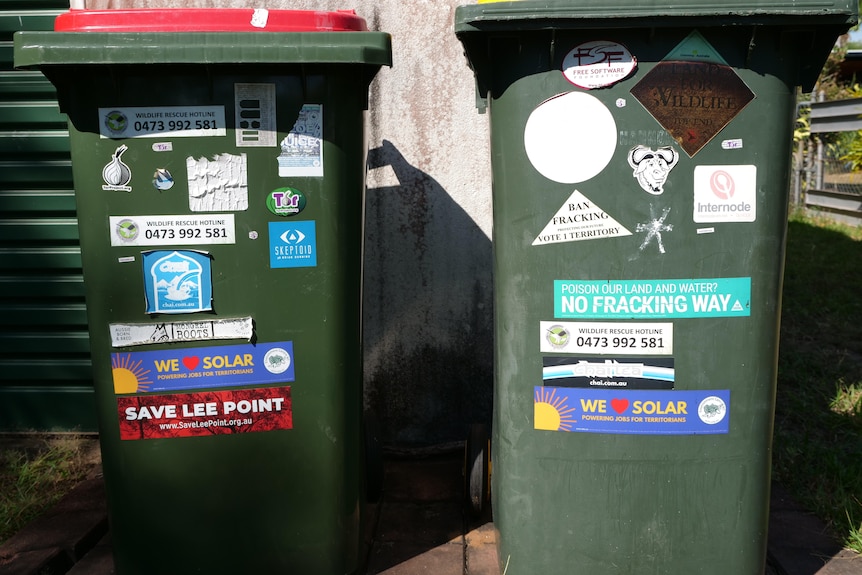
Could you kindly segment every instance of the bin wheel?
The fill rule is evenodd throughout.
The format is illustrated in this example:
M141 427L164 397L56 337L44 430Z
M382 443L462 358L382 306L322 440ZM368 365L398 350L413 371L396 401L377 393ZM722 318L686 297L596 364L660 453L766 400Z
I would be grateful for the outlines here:
M478 516L490 507L490 477L491 471L490 448L490 434L487 426L483 424L472 424L465 447L465 470L464 474L467 505L470 511Z
M375 503L379 501L382 495L384 479L383 449L380 439L380 427L379 422L375 414L366 411L364 415L365 439L366 490L366 498L369 503Z

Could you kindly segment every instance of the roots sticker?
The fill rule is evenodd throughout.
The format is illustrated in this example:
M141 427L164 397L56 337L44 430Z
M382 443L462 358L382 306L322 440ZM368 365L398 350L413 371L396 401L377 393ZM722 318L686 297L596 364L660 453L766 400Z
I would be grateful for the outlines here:
M562 67L563 74L568 81L581 88L590 89L608 87L628 77L636 69L636 60L625 46L618 43L606 41L592 41L578 45L565 56Z

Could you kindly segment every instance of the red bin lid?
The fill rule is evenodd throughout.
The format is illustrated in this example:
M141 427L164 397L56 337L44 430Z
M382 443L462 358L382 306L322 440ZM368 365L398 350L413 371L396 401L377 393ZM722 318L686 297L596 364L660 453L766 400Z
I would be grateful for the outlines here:
M73 32L296 32L367 31L366 22L352 10L333 11L242 9L181 8L163 9L91 10L72 10L58 16L55 21L54 31Z

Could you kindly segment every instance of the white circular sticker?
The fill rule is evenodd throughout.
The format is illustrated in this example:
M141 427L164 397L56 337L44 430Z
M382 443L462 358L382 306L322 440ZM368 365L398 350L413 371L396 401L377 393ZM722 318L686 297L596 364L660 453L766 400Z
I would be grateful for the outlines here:
M626 47L618 43L600 40L583 43L577 46L565 56L562 66L562 71L567 80L578 87L589 89L607 87L627 78L634 70L636 66L636 60Z
M709 425L717 424L723 420L727 411L727 407L724 401L720 397L714 396L709 396L701 401L698 407L698 416L703 422Z
M551 181L570 184L586 181L600 173L610 162L617 145L617 129L612 113L597 97L581 92L569 92L552 98L539 105L529 116L524 130L524 143L527 156L536 170Z
M291 361L290 354L283 348L276 347L267 351L264 357L264 366L270 373L277 374L283 373L289 368Z

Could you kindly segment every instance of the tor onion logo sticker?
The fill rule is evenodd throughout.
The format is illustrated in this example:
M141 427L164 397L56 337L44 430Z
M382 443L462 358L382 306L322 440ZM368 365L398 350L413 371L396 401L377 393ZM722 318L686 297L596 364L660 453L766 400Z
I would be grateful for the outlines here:
M305 209L307 202L306 196L300 191L294 188L288 187L283 187L272 191L267 197L266 204L269 211L276 215L286 217L298 214Z

